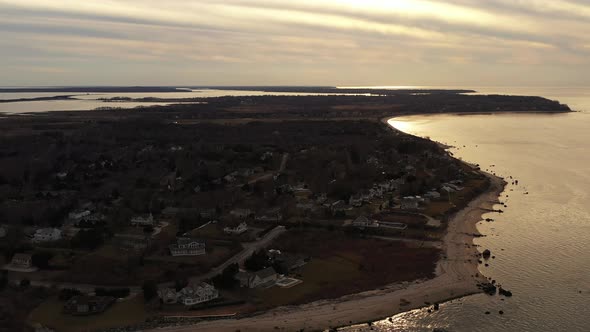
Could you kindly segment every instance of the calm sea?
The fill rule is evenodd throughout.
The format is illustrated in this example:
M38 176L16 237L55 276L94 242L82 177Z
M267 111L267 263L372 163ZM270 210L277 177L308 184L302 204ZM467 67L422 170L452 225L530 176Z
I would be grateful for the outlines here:
M452 145L455 156L480 165L501 176L520 180L518 185L509 185L501 198L508 206L505 213L483 216L494 218L496 222L479 224L478 229L487 237L476 239L476 243L491 250L496 257L488 267L481 266L480 271L486 276L493 278L513 292L513 298L482 295L470 296L444 304L439 312L429 313L425 308L393 316L392 321L386 320L375 322L372 328L357 326L344 329L348 331L431 331L436 327L454 331L590 331L590 153L590 88L479 88L481 92L532 95L539 95L567 103L580 113L552 115L484 115L462 116L445 115L429 116L414 116L395 119L394 126L406 132Z

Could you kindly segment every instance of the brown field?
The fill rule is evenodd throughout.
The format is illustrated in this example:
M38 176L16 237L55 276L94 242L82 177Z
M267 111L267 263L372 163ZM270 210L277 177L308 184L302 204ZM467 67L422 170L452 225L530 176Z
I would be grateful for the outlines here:
M288 252L295 252L311 256L311 261L296 273L296 277L303 280L303 283L292 288L282 289L278 287L262 290L256 290L254 295L267 307L290 304L299 304L321 299L334 298L349 294L375 289L393 283L433 277L436 263L439 257L439 250L428 248L411 248L402 243L372 239L352 238L339 231L309 230L292 230L282 236L270 247Z

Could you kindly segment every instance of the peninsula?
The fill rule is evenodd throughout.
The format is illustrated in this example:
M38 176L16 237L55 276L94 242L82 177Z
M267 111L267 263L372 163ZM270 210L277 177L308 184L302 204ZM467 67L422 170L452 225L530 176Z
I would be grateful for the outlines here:
M2 266L1 324L16 328L23 324L40 325L62 331L111 331L125 326L126 330L201 331L319 330L372 320L488 289L489 283L477 270L480 253L472 244L482 212L493 208L504 182L454 158L435 142L408 135L388 126L384 119L407 114L523 112L569 112L568 106L539 97L483 96L439 92L423 94L408 93L379 96L276 96L208 98L199 103L148 107L131 110L99 110L83 112L51 112L0 118L0 198Z

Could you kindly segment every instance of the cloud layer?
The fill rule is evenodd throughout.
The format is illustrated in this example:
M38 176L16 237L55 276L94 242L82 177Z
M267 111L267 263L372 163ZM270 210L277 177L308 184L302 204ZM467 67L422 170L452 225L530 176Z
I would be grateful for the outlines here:
M101 0L0 0L0 69L1 85L139 84L189 84L242 85L279 84L371 85L404 84L429 85L505 85L514 84L537 85L590 85L590 5L581 0L337 0L219 0L213 1L189 0Z

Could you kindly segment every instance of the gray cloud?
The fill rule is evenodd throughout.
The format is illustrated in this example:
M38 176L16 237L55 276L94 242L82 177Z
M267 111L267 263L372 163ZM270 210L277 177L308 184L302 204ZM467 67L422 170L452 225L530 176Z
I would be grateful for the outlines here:
M381 84L481 83L482 77L499 84L514 81L516 75L533 72L531 83L549 84L566 80L574 68L588 68L590 59L590 6L582 1L546 0L491 0L487 1L461 0L436 1L422 0L378 1L325 0L288 2L275 0L166 1L138 0L134 1L0 0L0 69L5 85L20 85L22 81L52 84L51 79L72 84ZM589 75L574 75L571 84L590 84ZM147 69L155 75L144 75ZM20 75L14 74L18 67Z

